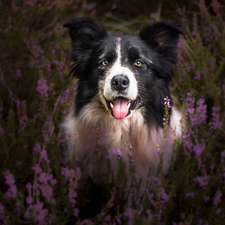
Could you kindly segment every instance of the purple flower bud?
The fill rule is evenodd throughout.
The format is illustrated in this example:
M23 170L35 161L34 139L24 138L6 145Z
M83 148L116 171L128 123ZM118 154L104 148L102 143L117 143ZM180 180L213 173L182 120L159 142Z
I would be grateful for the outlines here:
M122 156L122 153L120 149L117 148L113 150L114 154L118 156Z

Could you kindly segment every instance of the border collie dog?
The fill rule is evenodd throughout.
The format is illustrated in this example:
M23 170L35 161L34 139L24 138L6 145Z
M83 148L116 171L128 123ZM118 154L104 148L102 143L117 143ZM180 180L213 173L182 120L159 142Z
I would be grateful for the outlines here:
M89 17L83 17L79 18L74 18L63 25L68 28L72 42L72 60L74 64L73 70L74 76L78 78L78 85L75 96L74 102L67 119L63 125L70 138L68 150L68 161L73 162L74 157L75 131L79 136L76 145L76 157L87 165L93 165L93 159L95 154L96 136L91 130L101 123L101 142L98 146L98 154L105 151L107 145L110 156L112 169L117 169L117 164L115 150L120 152L129 165L126 147L128 143L132 145L132 156L136 163L137 177L143 181L147 181L149 169L151 166L151 174L150 179L156 173L159 162L159 154L156 149L157 144L162 145L163 132L164 100L167 96L170 100L170 110L169 127L164 141L163 156L163 171L165 174L168 169L172 153L174 139L181 135L180 113L175 107L169 88L169 82L173 76L173 68L176 63L176 49L179 38L179 34L183 34L182 28L177 24L169 22L158 22L144 26L140 31L138 35L132 35L108 34L103 24Z

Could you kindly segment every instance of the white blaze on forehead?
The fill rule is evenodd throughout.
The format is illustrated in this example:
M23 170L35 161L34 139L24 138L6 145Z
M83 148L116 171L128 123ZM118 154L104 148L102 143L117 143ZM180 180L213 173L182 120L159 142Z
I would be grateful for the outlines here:
M121 75L126 76L129 80L130 82L128 87L126 91L125 92L126 94L122 96L125 97L131 100L135 100L137 96L138 90L137 85L137 81L135 77L133 72L128 68L124 66L122 66L121 57L121 38L118 38L117 41L117 49L116 47L117 58L115 62L108 72L107 71L104 87L104 93L103 93L106 99L111 100L114 98L112 97L118 96L116 91L111 89L111 81L114 76Z

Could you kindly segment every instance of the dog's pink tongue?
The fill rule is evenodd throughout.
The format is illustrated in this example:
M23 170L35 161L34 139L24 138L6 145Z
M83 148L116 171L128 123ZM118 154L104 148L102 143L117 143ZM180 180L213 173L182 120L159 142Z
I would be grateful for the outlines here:
M112 109L113 115L116 117L114 118L121 119L125 118L128 113L128 100L120 98L119 98L115 100L114 103L114 108Z

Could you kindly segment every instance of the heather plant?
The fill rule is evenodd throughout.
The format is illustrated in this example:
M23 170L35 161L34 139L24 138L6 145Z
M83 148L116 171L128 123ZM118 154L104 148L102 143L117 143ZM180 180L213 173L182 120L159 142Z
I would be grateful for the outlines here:
M223 224L225 220L225 193L224 189L225 175L225 126L224 122L225 112L225 43L224 12L225 6L222 1L214 0L207 2L202 0L193 2L188 1L172 3L162 1L158 3L142 1L119 2L116 4L110 1L103 3L99 1L46 1L30 0L28 1L0 1L0 46L1 50L0 73L0 224L69 224L191 224ZM69 107L75 107L72 103L78 80L69 76L70 66L69 38L62 24L73 16L89 15L100 19L106 26L110 32L137 32L142 23L164 19L177 20L181 22L186 31L186 35L180 39L178 46L178 60L175 69L175 77L171 85L171 89L179 109L183 111L183 136L174 143L174 152L171 165L166 176L162 175L162 157L157 174L144 189L136 178L136 164L132 157L133 151L131 144L127 143L127 155L123 155L116 145L113 153L117 160L119 170L115 174L111 172L110 152L106 145L104 155L98 155L98 146L101 141L101 124L93 128L96 138L94 179L88 176L89 167L76 159L76 144L79 140L79 134L75 134L74 159L76 163L72 166L64 161L69 137L64 134L61 125L67 114ZM169 99L165 95L164 136L168 128L169 110ZM163 146L155 146L160 158L163 154ZM127 168L132 177L130 181L127 177ZM127 157L128 165L124 162Z

